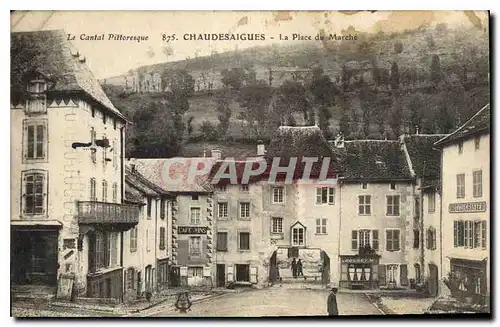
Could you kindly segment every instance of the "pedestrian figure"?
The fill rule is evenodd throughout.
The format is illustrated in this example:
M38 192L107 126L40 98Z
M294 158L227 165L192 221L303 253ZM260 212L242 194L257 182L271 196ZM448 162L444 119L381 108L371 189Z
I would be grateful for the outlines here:
M297 276L301 276L304 277L303 271L303 267L301 259L299 259L297 263Z
M338 314L338 310L336 294L337 294L338 290L336 287L331 288L331 292L328 297L327 303L328 315L331 316L337 316Z
M296 278L297 276L297 264L295 258L293 258L291 265L292 272L293 276L293 278Z

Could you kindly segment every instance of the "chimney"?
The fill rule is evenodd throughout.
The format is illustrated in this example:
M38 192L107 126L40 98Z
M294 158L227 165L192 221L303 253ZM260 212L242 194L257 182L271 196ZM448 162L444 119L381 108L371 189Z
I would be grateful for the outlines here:
M222 151L219 149L212 149L211 152L212 157L216 160L221 160L222 158Z
M80 63L85 63L86 61L86 60L85 56L79 56L79 59L78 59Z
M258 140L257 149L257 156L264 156L266 151L265 149L265 145L263 144L262 140Z

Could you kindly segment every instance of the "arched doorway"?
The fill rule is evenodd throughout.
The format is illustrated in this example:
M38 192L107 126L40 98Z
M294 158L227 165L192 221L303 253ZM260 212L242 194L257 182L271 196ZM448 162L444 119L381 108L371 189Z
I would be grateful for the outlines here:
M437 296L438 292L438 269L436 265L434 264L429 264L429 280L428 278L429 284L429 295L434 297Z
M330 282L330 259L328 255L325 251L321 251L320 253L321 261L321 272L322 284L327 286Z
M279 273L277 255L277 250L275 250L272 254L270 258L269 265L269 281L270 283L274 283L278 281L279 279Z

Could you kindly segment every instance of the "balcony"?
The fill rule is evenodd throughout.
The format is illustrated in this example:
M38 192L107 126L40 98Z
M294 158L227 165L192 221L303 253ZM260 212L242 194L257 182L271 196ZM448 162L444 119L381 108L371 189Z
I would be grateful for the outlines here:
M107 225L119 227L119 225L124 225L123 227L127 226L131 228L138 223L141 210L141 206L133 204L121 204L90 201L77 201L78 215L78 224Z

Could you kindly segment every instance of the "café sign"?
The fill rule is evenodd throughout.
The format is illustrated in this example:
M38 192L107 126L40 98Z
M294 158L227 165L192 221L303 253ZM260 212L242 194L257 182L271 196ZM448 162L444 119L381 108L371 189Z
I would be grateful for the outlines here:
M470 213L485 212L487 209L487 205L485 201L484 201L479 202L459 203L453 203L449 204L449 212L452 213Z
M377 262L377 260L376 258L358 257L342 257L341 260L342 263L362 264L373 264Z
M178 229L178 234L206 234L208 229L208 227L203 227L185 226L179 226Z

